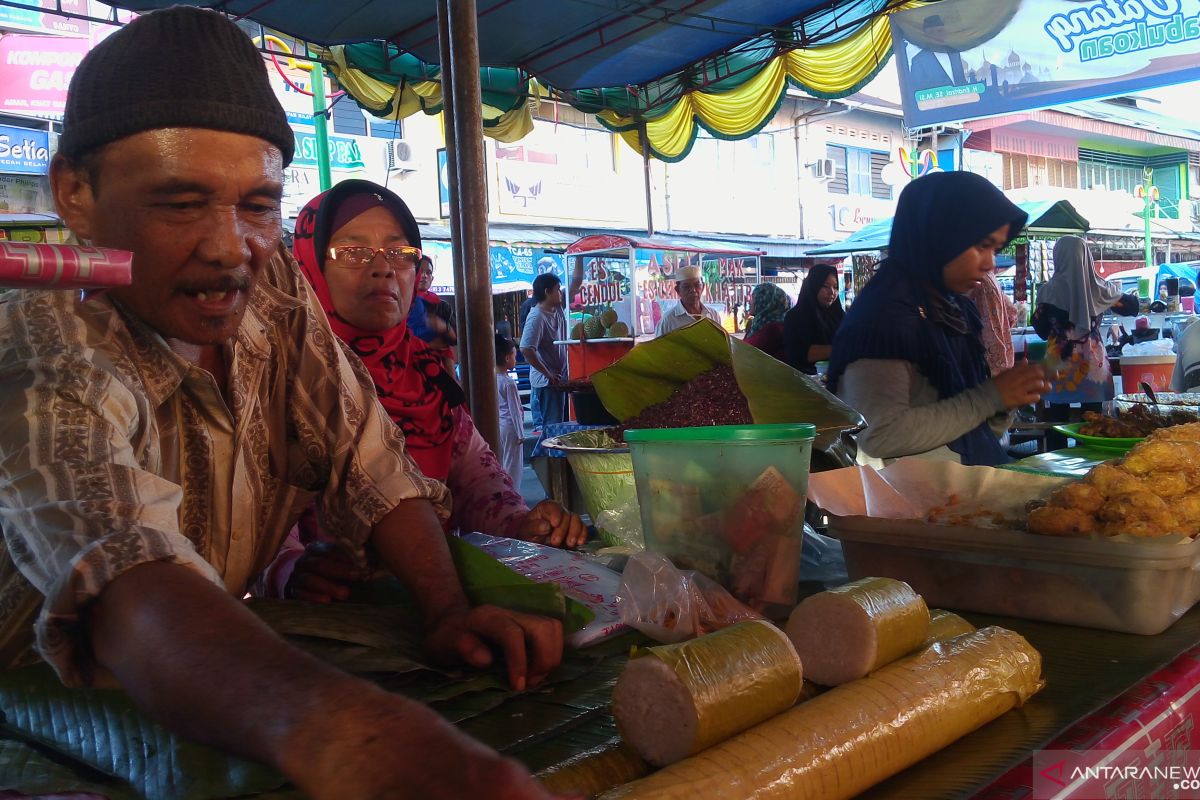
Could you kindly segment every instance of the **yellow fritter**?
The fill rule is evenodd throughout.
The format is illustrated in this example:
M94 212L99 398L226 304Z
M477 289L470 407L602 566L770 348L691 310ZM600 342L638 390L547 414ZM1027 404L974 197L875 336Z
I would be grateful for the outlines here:
M1099 525L1094 515L1080 509L1049 506L1034 508L1029 514L1028 525L1030 531L1043 535L1069 537L1086 537L1099 530Z

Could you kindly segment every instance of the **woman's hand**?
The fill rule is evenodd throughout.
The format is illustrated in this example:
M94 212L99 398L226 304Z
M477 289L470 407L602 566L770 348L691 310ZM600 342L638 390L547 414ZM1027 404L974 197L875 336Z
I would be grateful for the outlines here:
M1012 409L1037 402L1045 392L1049 391L1050 385L1046 379L1046 372L1041 364L1019 364L992 377L1005 409Z
M348 600L351 585L369 578L369 572L358 566L344 550L331 542L318 541L307 545L303 554L297 561L285 589L285 597L326 604L336 601Z
M571 549L581 547L587 540L587 530L579 516L568 511L555 501L543 500L534 507L521 521L517 529L516 538L540 544Z

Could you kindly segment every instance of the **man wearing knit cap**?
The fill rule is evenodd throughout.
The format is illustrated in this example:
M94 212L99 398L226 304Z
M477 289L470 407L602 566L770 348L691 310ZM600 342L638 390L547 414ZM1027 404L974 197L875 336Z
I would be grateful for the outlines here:
M678 301L662 318L655 331L655 336L661 336L691 324L701 319L708 319L721 326L720 316L702 302L705 285L700 266L684 266L677 271L675 285Z
M384 413L362 364L350 362L287 251L280 247L282 172L293 156L294 140L255 47L233 23L215 12L179 7L142 16L97 46L82 62L72 79L51 183L59 214L82 241L134 252L132 285L86 296L67 291L13 292L0 309L0 669L41 657L70 685L120 684L140 707L179 734L271 764L315 800L387 798L549 798L523 769L463 735L429 709L326 666L275 637L240 601L305 507L315 500L323 527L363 569L377 562L404 581L425 615L427 655L434 660L485 667L501 656L514 689L538 684L561 660L562 630L558 621L466 603L440 525L449 504L445 486L423 477L404 450L403 435ZM391 282L399 269L380 252L370 266Z

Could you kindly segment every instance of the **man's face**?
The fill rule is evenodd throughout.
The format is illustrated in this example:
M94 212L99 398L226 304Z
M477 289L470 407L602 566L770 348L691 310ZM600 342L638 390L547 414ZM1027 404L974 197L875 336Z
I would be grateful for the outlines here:
M429 290L432 284L434 273L432 262L427 261L422 261L419 266L419 272L417 286L418 292L424 292Z
M557 283L554 287L547 290L545 303L551 309L556 309L563 306L563 300L564 298L562 285Z
M244 314L250 292L281 238L282 156L278 148L254 136L195 128L170 128L139 133L111 143L99 153L91 174L56 159L50 178L59 212L74 233L98 246L130 250L134 254L131 285L110 290L113 297L166 338L198 345L217 345L233 336Z
M687 280L676 282L677 294L685 309L692 313L699 313L704 285L703 281L699 279L691 279Z

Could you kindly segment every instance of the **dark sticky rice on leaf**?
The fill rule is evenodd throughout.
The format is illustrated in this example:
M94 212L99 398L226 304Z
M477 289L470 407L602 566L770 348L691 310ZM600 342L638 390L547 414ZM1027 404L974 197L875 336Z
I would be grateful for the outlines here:
M622 438L624 430L754 424L749 405L737 382L733 366L719 365L679 386L667 400L648 407L622 425L620 431Z

